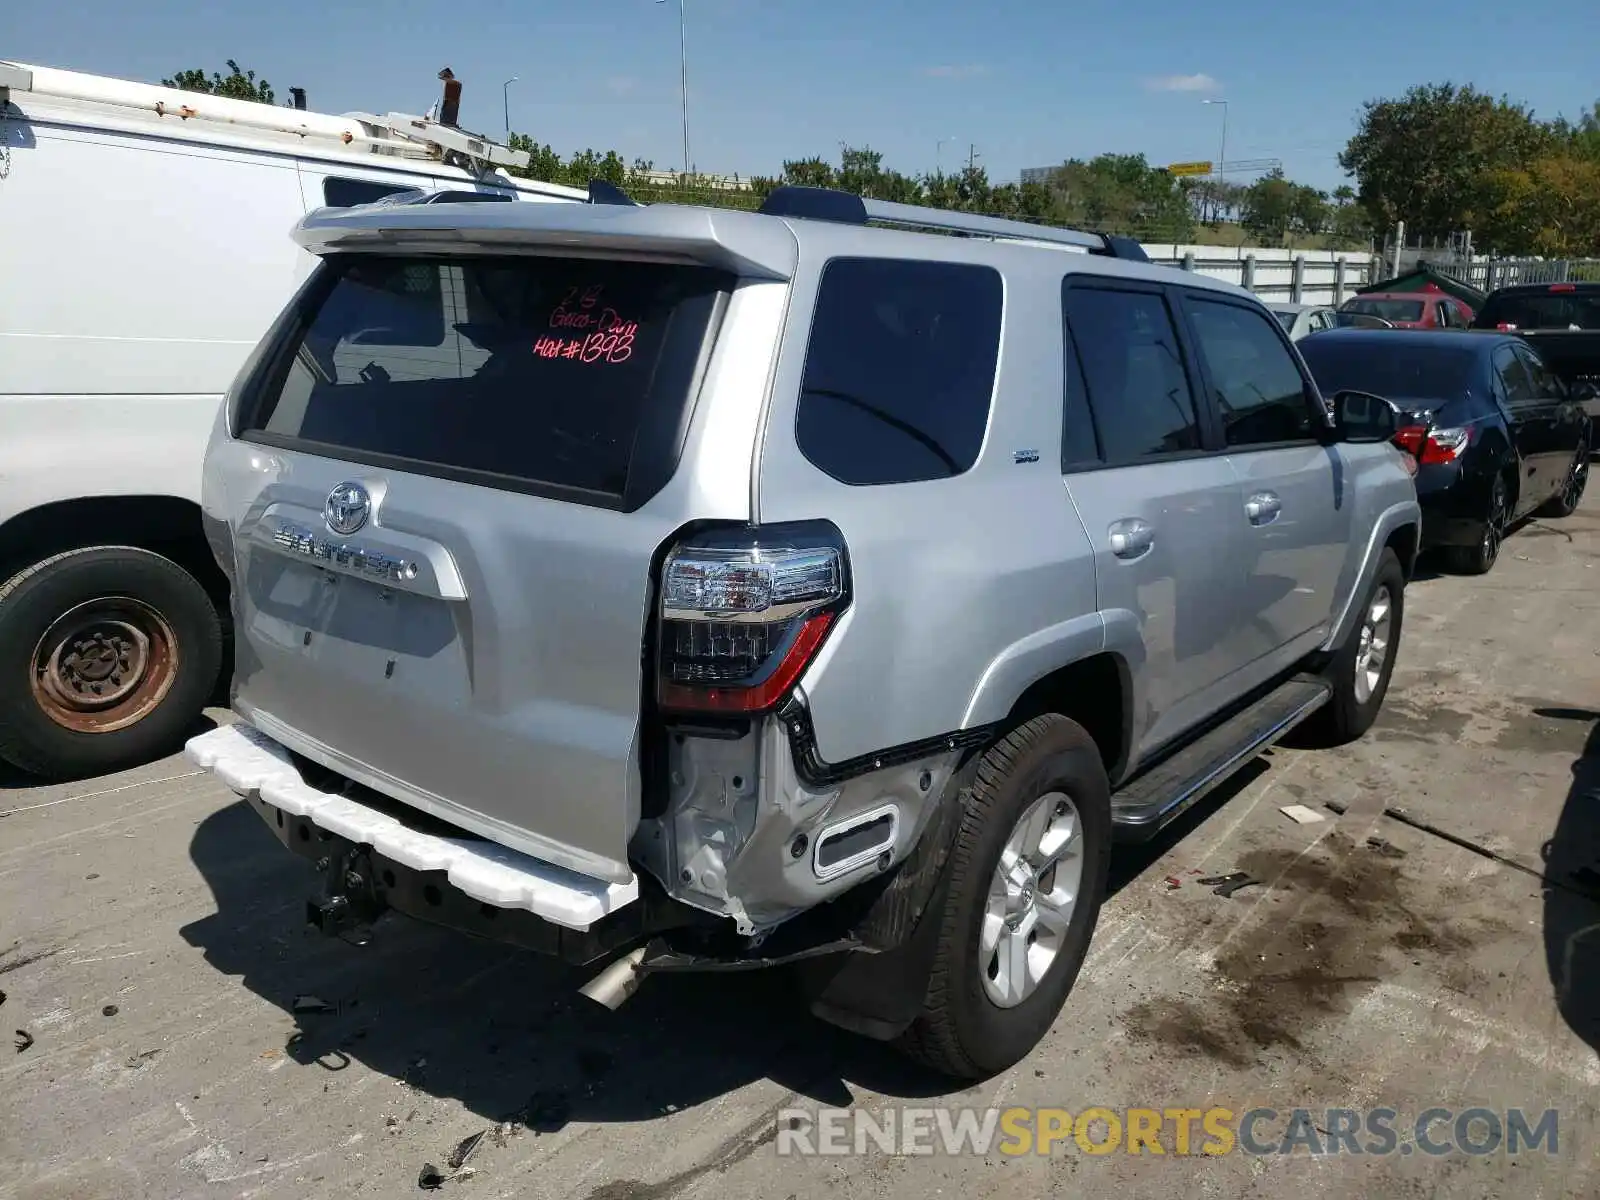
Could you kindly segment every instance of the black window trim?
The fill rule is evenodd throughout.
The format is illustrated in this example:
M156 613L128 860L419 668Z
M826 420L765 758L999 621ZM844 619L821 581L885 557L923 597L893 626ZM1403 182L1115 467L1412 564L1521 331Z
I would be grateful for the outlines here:
M852 253L826 256L817 274L808 317L790 435L801 459L832 482L848 488L861 489L923 485L959 479L970 474L982 464L991 440L996 400L1000 390L1000 375L1009 321L1007 311L1008 289L1005 274L991 264L931 257ZM817 315L828 271L838 263L895 263L973 269L988 272L1000 286L1000 302L994 351L994 365L985 405L981 435L971 463L964 469L951 474L913 479L863 482L842 479L813 459L801 443L799 422L805 393L804 383L812 351ZM929 438L926 447L937 457L950 457L942 447L936 448ZM908 428L902 431L920 443L926 437L919 431L913 432ZM847 403L859 405L859 401L852 400Z
M345 264L367 254L395 257L390 251L348 252L324 257L266 335L257 361L242 380L229 417L229 428L238 441L317 457L628 513L636 512L658 494L677 472L692 421L699 406L712 350L716 344L735 279L714 294L704 336L699 345L681 412L673 405L644 405L630 458L622 495L493 472L362 450L251 428L266 401L281 389L303 335L342 276ZM472 251L455 254L404 254L406 260L451 265L468 259L505 257L492 251Z
M1196 381L1202 377L1186 325L1175 309L1177 289L1171 285L1087 272L1065 274L1061 288L1059 321L1062 332L1063 374L1061 468L1063 476L1103 470L1113 470L1214 457L1224 452L1214 415L1196 392ZM1199 449L1141 455L1111 460L1105 456L1104 439L1088 395L1081 351L1067 318L1067 294L1074 289L1129 292L1157 296L1162 301L1178 343L1180 355L1195 412L1200 441ZM1093 429L1098 457L1092 460L1069 459L1066 435L1065 407L1070 398L1069 387L1073 383L1078 387Z
M1216 433L1222 453L1237 456L1280 450L1327 445L1333 432L1325 399L1290 338L1268 310L1258 302L1224 293L1179 285L1172 290L1178 293L1186 337L1193 343L1198 370L1204 385L1203 406ZM1234 446L1226 445L1221 414L1217 407L1210 374L1199 351L1199 334L1192 321L1193 313L1189 305L1195 301L1222 304L1252 312L1265 319L1265 323L1288 353L1289 358L1301 380L1311 431L1306 437Z

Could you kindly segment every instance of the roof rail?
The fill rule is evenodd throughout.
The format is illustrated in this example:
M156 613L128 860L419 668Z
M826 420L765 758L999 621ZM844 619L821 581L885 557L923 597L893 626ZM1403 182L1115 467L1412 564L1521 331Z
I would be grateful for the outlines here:
M1076 247L1091 253L1133 261L1150 261L1136 239L916 205L868 199L841 190L806 186L784 185L771 192L758 211L764 214L862 225L875 224L952 233L1001 240L1043 242Z

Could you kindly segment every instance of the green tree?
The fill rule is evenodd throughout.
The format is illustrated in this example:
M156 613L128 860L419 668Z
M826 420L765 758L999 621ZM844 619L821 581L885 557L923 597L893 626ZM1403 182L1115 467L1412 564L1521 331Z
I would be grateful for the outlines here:
M275 92L264 78L258 81L254 71L243 71L234 60L228 59L225 65L230 69L227 77L215 71L208 77L203 70L196 69L180 71L173 78L161 80L162 86L267 104L275 104Z
M1151 166L1143 155L1102 154L1090 160L1069 160L1051 174L1049 186L1057 201L1054 216L1063 223L1086 225L1105 232L1130 234L1155 241L1184 242L1191 238L1196 221L1188 193L1179 180L1160 168Z
M1283 245L1294 221L1298 187L1286 179L1281 169L1275 169L1246 188L1241 210L1241 223L1248 232L1270 245Z
M1485 181L1491 172L1523 166L1552 149L1559 138L1551 126L1536 119L1532 111L1503 97L1496 99L1471 87L1446 82L1412 87L1402 98L1367 101L1356 132L1338 158L1341 166L1358 180L1360 202L1375 225L1387 226L1404 219L1410 233L1439 239L1456 230L1472 227L1473 217L1485 205Z

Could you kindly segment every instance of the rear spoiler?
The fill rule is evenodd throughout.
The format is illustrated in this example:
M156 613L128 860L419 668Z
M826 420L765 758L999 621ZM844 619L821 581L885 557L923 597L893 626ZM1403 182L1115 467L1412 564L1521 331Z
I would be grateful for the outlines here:
M597 181L591 184L589 203L544 202L472 204L470 214L450 203L400 203L311 211L294 227L293 239L306 250L319 256L346 251L436 252L468 243L481 249L535 247L576 249L586 253L622 254L702 264L750 278L787 281L797 268L798 248L794 234L783 224L741 211L692 206L635 204L617 189Z

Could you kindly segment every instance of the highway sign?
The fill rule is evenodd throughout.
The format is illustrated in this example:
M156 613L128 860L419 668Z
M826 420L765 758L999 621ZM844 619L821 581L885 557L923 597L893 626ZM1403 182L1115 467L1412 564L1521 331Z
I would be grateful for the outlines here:
M1213 173L1213 163L1208 161L1201 162L1186 162L1170 164L1165 168L1168 173L1174 176L1195 176Z

